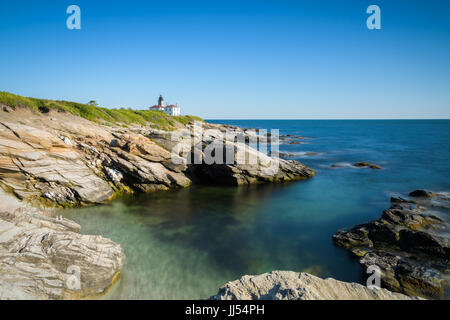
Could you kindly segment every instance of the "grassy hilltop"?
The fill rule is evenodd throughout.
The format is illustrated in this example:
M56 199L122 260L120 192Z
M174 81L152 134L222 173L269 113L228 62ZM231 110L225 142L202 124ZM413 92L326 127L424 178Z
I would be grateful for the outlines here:
M67 112L104 125L115 125L126 126L132 124L148 125L155 128L167 130L173 130L181 124L182 126L194 121L203 121L201 118L193 116L171 116L162 111L124 109L126 108L112 109L96 106L92 104L86 104L60 100L54 100L31 98L0 91L0 104L4 104L9 106L14 109L19 108L28 108L36 112L47 113L51 110L55 110L61 112Z

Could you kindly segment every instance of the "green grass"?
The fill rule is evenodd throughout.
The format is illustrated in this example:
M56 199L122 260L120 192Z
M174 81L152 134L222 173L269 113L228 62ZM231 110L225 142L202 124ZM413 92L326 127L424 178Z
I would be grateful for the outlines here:
M101 124L110 125L119 125L123 127L127 127L131 124L136 124L153 127L158 129L173 130L178 126L183 125L196 121L203 121L201 118L193 116L172 116L168 115L162 111L146 110L137 110L121 108L119 109L112 109L74 102L55 100L40 99L25 97L6 92L0 92L0 102L14 108L28 108L37 113L45 113L51 110L56 110L62 112L66 112Z

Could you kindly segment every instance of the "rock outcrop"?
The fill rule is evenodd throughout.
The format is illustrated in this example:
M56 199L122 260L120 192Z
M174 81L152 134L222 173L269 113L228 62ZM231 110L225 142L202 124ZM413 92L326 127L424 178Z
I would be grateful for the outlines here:
M340 231L333 236L335 243L346 248L359 259L360 264L365 268L376 264L381 270L381 280L382 286L390 290L407 294L429 298L443 299L448 289L450 270L449 266L450 252L449 239L445 232L447 225L444 219L435 215L436 210L440 208L449 208L450 200L446 195L437 194L432 198L422 196L431 194L427 192L414 192L410 194L421 196L409 198L392 197L391 201L392 205L388 210L384 211L382 217L378 220L356 226L348 231Z
M193 180L215 184L242 184L285 181L304 179L314 176L314 171L295 161L288 161L271 157L250 147L248 143L259 137L257 133L231 126L218 125L203 123L187 124L175 132L162 131L138 125L130 125L126 127L101 125L67 113L51 110L44 114L38 114L26 109L19 108L15 110L1 111L2 115L0 122L0 188L22 200L37 206L58 206L67 207L103 203L109 200L117 193L148 192L189 186ZM225 153L231 153L231 163L209 163L204 156L219 141L216 136L217 132L222 133L228 130L236 137L223 139ZM195 160L200 153L200 162ZM181 153L174 152L174 148Z
M218 294L209 298L212 300L407 300L418 299L397 293L393 293L385 289L369 289L361 284L343 282L331 278L323 279L307 273L299 273L291 271L274 271L255 276L244 276L238 280L230 282L220 288Z
M9 212L0 210L0 299L74 299L94 296L105 292L114 282L118 277L123 266L125 256L121 246L108 239L98 236L83 235L79 234L80 226L73 221L62 218L53 218L42 215L38 210L16 203L5 194L1 194L0 200L10 202L9 208L15 210ZM8 209L2 205L1 209Z
M103 203L113 195L113 191L106 181L95 175L92 171L83 161L81 155L68 143L69 139L65 137L61 139L45 130L22 124L0 121L0 183L4 189L9 190L16 195L19 199L42 198L61 204L92 203Z
M239 185L269 182L279 182L306 179L314 176L315 171L297 161L280 159L276 157L272 157L251 147L252 143L257 144L262 140L269 145L271 135L260 135L254 131L245 131L239 128L214 124L191 124L186 129L177 131L177 135L185 139L173 139L173 133L157 132L148 133L149 137L168 150L175 150L180 154L188 155L189 170L188 175L196 180L212 184Z

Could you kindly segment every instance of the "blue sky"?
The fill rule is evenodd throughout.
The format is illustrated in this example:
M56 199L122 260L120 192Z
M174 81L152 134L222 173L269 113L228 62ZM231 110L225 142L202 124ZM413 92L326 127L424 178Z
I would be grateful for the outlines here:
M144 1L43 0L39 1L0 1L0 90L27 96L85 102L93 99L107 107L145 108L155 103L161 92L168 102L181 104L183 113L198 115L210 119L272 119L395 118L450 118L450 1L373 0L313 1L216 0L202 1ZM66 7L76 3L81 9L82 30L66 29ZM381 9L382 30L366 29L366 7L376 3Z

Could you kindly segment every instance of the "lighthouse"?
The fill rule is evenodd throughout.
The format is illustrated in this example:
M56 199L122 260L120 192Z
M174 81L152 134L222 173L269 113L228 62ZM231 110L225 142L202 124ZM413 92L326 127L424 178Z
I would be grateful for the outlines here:
M159 111L163 111L172 116L179 116L181 113L180 107L177 105L170 104L170 105L165 106L165 101L161 94L158 99L158 104L151 107L150 106L150 110Z
M160 95L158 101L158 106L163 107L164 107L164 100L162 96L163 95Z

